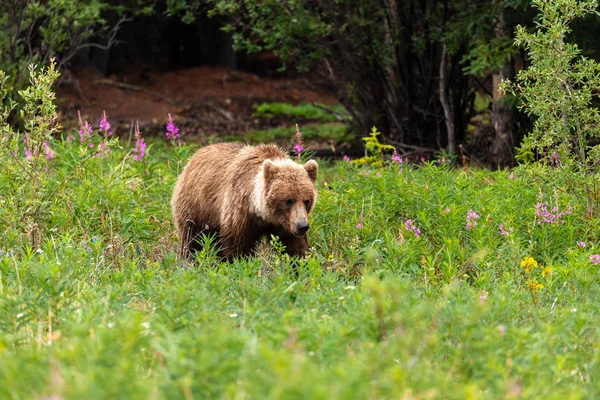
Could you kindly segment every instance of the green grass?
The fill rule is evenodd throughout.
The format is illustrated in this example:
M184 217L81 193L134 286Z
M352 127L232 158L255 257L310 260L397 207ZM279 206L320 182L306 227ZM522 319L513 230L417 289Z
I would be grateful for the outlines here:
M324 122L339 122L340 118L347 120L349 116L345 108L340 104L331 105L303 103L297 105L293 105L288 103L277 102L275 103L264 103L255 105L255 116L265 118L279 117L281 116L286 117L301 118Z
M176 239L168 205L175 178L194 149L155 143L142 163L133 161L127 149L116 149L107 157L83 159L77 142L53 144L56 154L45 174L43 211L37 216L39 245L31 246L31 225L21 213L21 186L35 184L10 168L0 168L0 398L141 398L361 399L365 398L466 399L592 399L600 397L600 269L588 257L598 252L598 219L586 219L580 203L564 191L566 178L548 167L524 167L513 172L461 171L433 164L400 170L395 165L372 171L367 176L351 164L320 165L319 200L311 218L312 253L306 260L295 262L265 246L255 258L226 265L216 260L210 247L192 265L175 260ZM562 224L537 224L535 206L541 198L552 206L572 210ZM540 267L527 274L519 263L529 255L553 272L545 277ZM472 230L465 228L468 209L481 216ZM419 238L404 228L409 218L422 230ZM526 283L535 277L545 288L534 290ZM499 225L514 229L511 235L501 235ZM3 154L2 165L14 165L12 158Z
M347 136L348 129L347 125L340 123L326 123L322 124L314 124L304 125L300 127L302 134L303 140L324 140L322 141L333 140L339 142ZM249 131L243 135L244 141L250 143L259 143L267 141L285 140L289 142L294 136L296 132L295 127L278 127L267 130L263 130Z

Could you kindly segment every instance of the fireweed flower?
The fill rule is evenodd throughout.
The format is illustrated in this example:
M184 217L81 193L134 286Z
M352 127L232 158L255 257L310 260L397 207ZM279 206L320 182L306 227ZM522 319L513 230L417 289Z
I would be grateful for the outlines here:
M377 178L381 178L382 174L378 172L377 175L376 173Z
M591 254L589 257L591 263L595 265L596 265L600 264L600 254Z
M91 138L92 130L91 126L89 125L87 121L84 122L81 117L81 115L79 111L78 110L79 122L79 129L78 133L79 133L81 143L84 144L88 138ZM90 142L90 147L93 147L93 143Z
M559 154L556 152L554 152L548 159L548 163L550 166L557 167L560 165L560 161Z
M98 146L98 151L97 156L100 157L104 156L104 155L112 152L112 149L108 148L107 147L108 142L104 141Z
M414 237L419 237L421 232L419 228L415 225L413 220L410 219L405 222L405 228L407 231L414 232L412 233L416 236Z
M293 150L296 159L300 158L301 153L305 150L303 147L304 146L300 143L298 143L293 146Z
M104 132L104 136L107 137L112 136L113 134L110 130L111 127L109 122L108 121L106 113L105 114L105 110L99 124L99 131Z
M167 139L172 140L178 139L180 138L179 129L175 124L173 119L170 113L168 115L168 121L166 129L167 129L166 134Z
M582 247L580 248L584 248L586 247L586 243L582 241L578 241L580 242L577 242L577 246Z
M400 164L403 163L403 159L396 153L395 152L393 156L392 154L392 161Z
M500 224L499 228L500 230L501 235L508 235L513 233L513 229L514 228L510 227L507 232L504 227L504 224Z
M394 153L391 158L392 160L392 162L397 163L399 166L399 171L402 171L403 169L404 161L394 150Z
M303 146L303 138L302 134L299 129L298 124L294 124L296 125L296 129L295 140L296 144L293 146L293 150L296 159L299 159L302 152L305 150Z
M359 223L356 224L356 228L361 229L363 228L363 224L359 222Z
M479 215L475 212L473 210L469 210L467 211L466 224L466 229L469 230L474 229L477 225L477 221L475 220L479 219Z
M344 162L348 163L350 162L350 158L346 155L344 155L343 160Z
M538 202L535 207L536 207L536 216L539 217L537 223L538 225L547 224L562 224L565 222L564 217L565 215L569 215L573 212L568 208L563 211L559 210L558 206L553 207L551 211L547 208L549 207L548 202Z
M440 211L440 215L446 215L450 212L450 208L448 207L447 206L444 210Z
M28 141L29 137L26 133L23 140L24 144L24 148L25 160L28 161L33 157L33 154L28 145Z
M49 146L47 142L44 142L43 144L44 154L47 159L51 159L55 157L55 154Z
M133 151L134 155L134 159L137 161L141 161L143 157L144 157L146 153L145 148L146 150L146 144L144 140L141 135L141 133L139 129L139 124L137 121L136 124L135 131L136 145Z

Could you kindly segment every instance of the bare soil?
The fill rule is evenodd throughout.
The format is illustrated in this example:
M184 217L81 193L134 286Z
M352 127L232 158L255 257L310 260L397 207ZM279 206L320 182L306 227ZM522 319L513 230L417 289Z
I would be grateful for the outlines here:
M337 103L335 96L305 77L290 79L273 79L220 67L198 67L183 70L160 73L133 72L125 75L105 77L92 70L85 70L74 72L64 78L57 91L60 112L67 127L76 124L78 110L91 125L97 125L104 110L116 134L125 135L130 132L133 122L138 121L145 136L163 134L168 114L174 117L186 140L202 142L212 135L237 135L251 130L266 129L278 126L293 126L297 121L288 121L283 118L260 119L254 116L254 105L264 102L286 102L294 104L302 102Z

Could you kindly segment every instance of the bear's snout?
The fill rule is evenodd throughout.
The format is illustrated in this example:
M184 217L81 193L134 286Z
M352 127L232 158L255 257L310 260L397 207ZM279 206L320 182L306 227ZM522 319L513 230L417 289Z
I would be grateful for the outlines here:
M309 228L309 224L308 221L305 220L300 222L297 225L297 230L300 236L301 236L305 235Z

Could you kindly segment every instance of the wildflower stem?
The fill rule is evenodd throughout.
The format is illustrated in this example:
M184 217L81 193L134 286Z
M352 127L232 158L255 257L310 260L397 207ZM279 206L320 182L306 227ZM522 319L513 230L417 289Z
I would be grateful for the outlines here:
M7 143L3 143L4 147L7 149L10 154L18 164L21 168L23 170L30 176L32 180L37 181L37 176L35 177L33 176L31 171L30 171L26 168L25 167L11 150Z
M71 175L72 175L80 168L90 159L94 156L90 155L81 161L79 165L72 170L58 183L48 195L44 196L34 211L30 215L34 216L38 213L41 208L41 206L55 194L59 187L63 185Z

